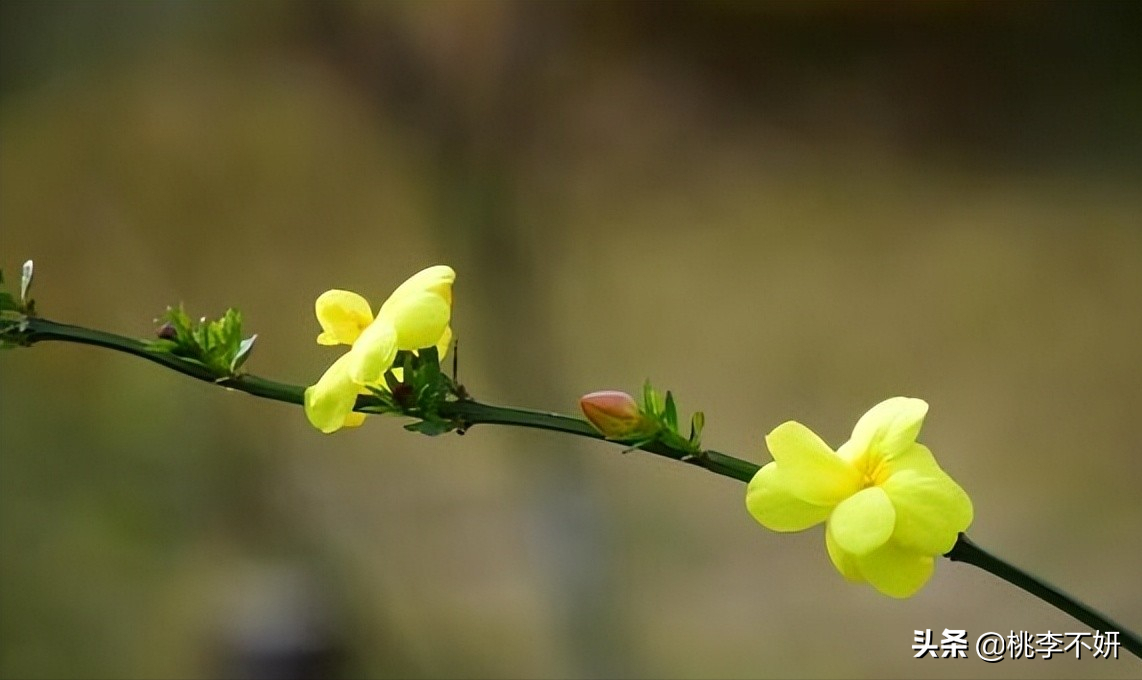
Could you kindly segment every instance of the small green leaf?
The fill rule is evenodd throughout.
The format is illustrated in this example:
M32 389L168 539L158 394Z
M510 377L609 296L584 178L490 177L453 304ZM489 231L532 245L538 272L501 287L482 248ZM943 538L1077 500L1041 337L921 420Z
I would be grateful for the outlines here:
M700 411L696 411L692 416L691 422L690 443L696 446L700 446L701 437L705 422L704 412Z
M241 336L242 318L240 311L234 308L229 308L221 319L221 324L220 333L222 337L222 344L228 354L237 354L241 349L243 341Z
M418 350L418 360L420 371L428 378L435 381L435 376L440 373L440 365L438 353L436 347L429 347Z
M664 415L665 422L670 429L676 432L678 428L677 410L673 396L671 392L667 390L665 398Z
M380 405L367 407L367 412L376 413L400 413L401 409L393 397L392 393L378 386L371 385L366 387L381 403Z
M258 336L255 334L240 342L238 349L230 363L230 373L235 373L239 370L249 357L255 342Z
M391 369L384 373L384 377L386 384L388 387L390 396L397 391L397 389L401 386L401 382L397 380L396 376Z
M454 428L452 424L446 421L437 419L427 419L404 425L404 429L414 432L418 432L430 436L437 436L449 432Z
M665 406L663 395L653 388L648 379L644 385L644 412L648 415L656 419L660 419L664 414Z
M417 355L421 360L430 362L439 367L439 356L437 348L434 346L424 348L417 350Z

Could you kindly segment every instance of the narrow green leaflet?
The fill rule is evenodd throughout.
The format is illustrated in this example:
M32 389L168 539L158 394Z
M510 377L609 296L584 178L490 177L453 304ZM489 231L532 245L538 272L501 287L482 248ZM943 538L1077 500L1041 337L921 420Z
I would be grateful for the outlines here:
M649 379L644 384L643 392L644 402L644 412L650 415L656 415L660 413L664 407L662 396L654 390Z
M692 414L690 436L689 440L692 446L700 448L701 444L701 437L705 422L704 412L698 411Z
M671 392L667 390L665 398L665 406L663 412L664 422L672 430L677 431L678 425L677 411L674 399Z
M249 357L258 336L255 334L250 337L245 339L240 342L236 353L230 364L230 371L232 374L237 372Z

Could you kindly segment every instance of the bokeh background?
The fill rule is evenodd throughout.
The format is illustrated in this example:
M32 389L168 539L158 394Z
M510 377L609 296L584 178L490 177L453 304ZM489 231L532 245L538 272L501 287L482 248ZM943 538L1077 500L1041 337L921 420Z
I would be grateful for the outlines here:
M438 261L455 266L461 379L481 400L574 413L578 394L609 387L636 391L647 377L708 417L706 445L765 463L764 433L788 418L805 422L837 446L866 408L891 395L923 396L932 408L921 437L975 499L974 540L1141 630L1142 202L1142 3L993 3L5 2L0 6L0 263L11 280L26 257L36 259L38 307L46 317L145 338L168 303L210 316L237 305L260 341L247 368L266 377L309 384L337 354L314 343L313 298L329 287L352 288L379 303L405 276ZM656 457L545 433L486 427L435 439L405 433L397 419L372 418L363 429L320 436L294 407L219 390L126 356L74 345L46 344L0 355L0 676L16 678L675 677L1138 677L1137 660L914 661L913 630L1076 632L1087 627L973 567L942 561L926 590L904 602L843 582L827 560L820 528L793 536L767 533L744 512L741 484Z

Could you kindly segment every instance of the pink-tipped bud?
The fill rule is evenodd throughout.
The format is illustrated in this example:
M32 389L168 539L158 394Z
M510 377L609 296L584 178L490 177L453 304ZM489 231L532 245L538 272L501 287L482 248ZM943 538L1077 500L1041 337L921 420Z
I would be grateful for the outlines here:
M644 415L633 397L621 391L606 390L590 393L580 398L580 406L587 420L608 439L624 440L651 436L656 429L654 421Z

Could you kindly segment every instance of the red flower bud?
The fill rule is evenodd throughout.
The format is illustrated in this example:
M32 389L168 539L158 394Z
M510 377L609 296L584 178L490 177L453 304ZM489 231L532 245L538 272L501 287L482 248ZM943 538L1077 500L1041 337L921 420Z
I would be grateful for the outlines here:
M634 398L621 391L608 390L590 393L580 398L580 406L587 420L608 439L625 440L649 437L658 429L655 422L643 414Z

